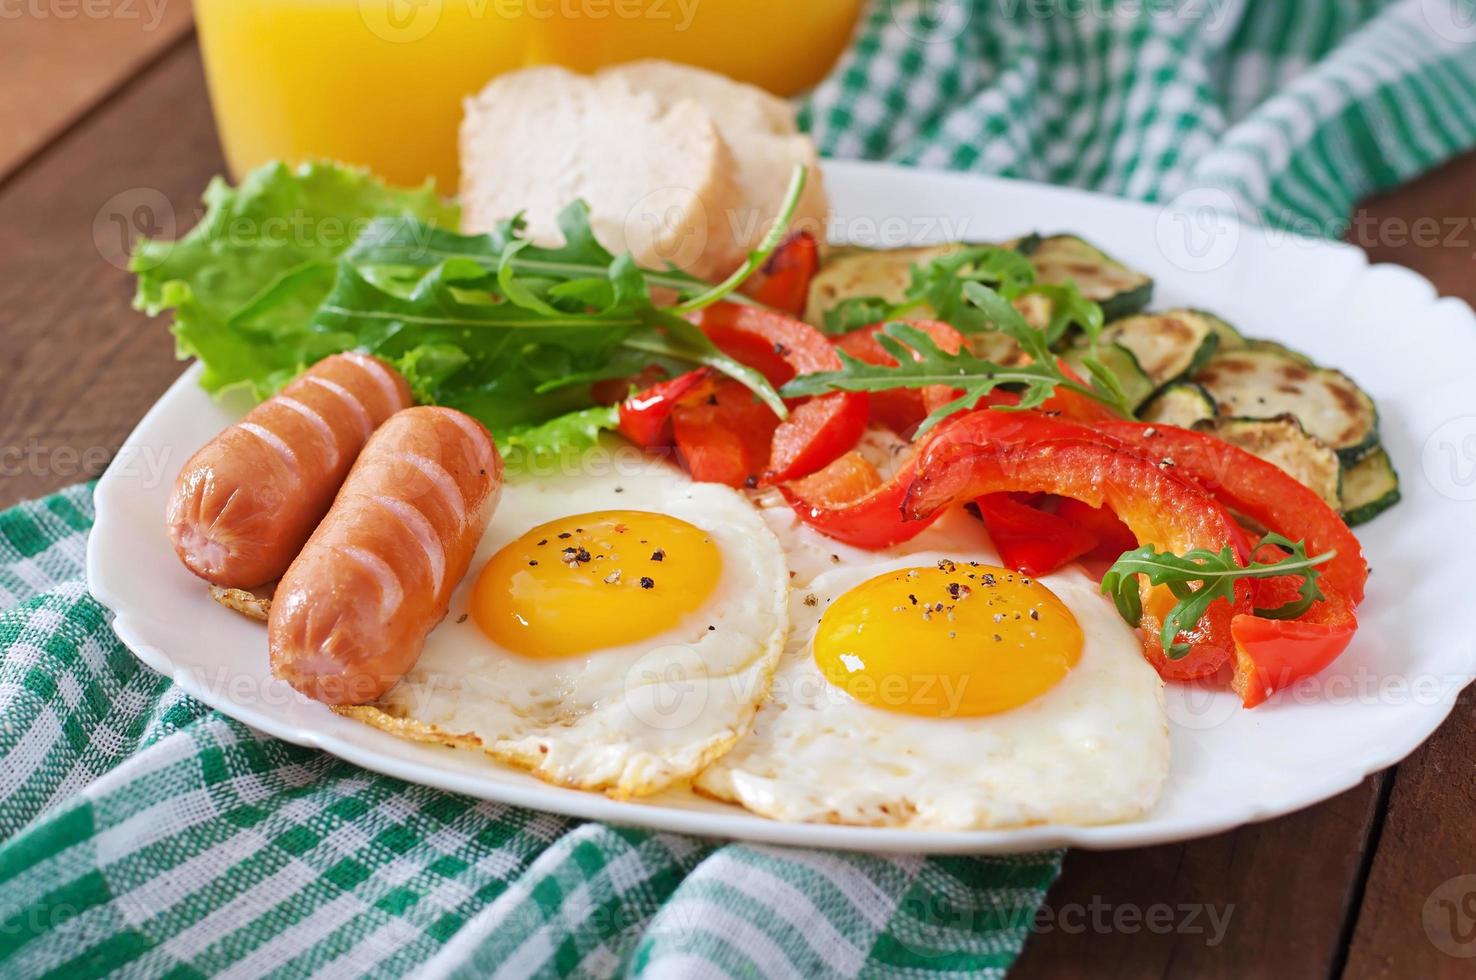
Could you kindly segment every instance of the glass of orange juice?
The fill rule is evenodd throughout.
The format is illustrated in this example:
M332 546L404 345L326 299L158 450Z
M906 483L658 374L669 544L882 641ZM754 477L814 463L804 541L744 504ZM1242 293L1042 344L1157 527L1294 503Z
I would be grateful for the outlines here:
M448 192L457 186L457 135L462 101L498 73L531 64L554 63L583 71L638 58L663 58L708 68L788 96L812 87L830 68L851 36L861 0L193 0L213 107L228 164L236 177L267 160L333 159L367 166L390 182L415 185L431 175Z

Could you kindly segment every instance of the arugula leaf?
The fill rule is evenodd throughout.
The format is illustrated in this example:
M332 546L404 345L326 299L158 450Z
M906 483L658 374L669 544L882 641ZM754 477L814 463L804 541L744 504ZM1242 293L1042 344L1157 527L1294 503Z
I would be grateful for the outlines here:
M1024 410L1038 407L1060 388L1069 389L1106 405L1126 417L1132 416L1120 388L1113 391L1099 385L1086 385L1068 377L1046 345L1043 333L1029 326L999 294L980 295L979 308L1000 318L1001 331L1016 340L1032 359L1027 363L1003 365L978 357L965 348L956 353L947 353L923 330L903 322L887 323L874 337L896 362L895 366L865 363L837 348L842 364L839 370L798 375L779 391L784 398L804 397L835 390L868 391L947 385L961 390L963 395L933 411L918 428L919 437L949 415L971 407L996 388L1006 385L1020 387L1020 402L1014 406L994 406L1002 410ZM965 287L981 289L976 283Z
M565 244L551 248L530 243L509 258L503 254L511 242L523 241L523 222L519 216L504 222L491 234L463 235L406 218L381 219L371 223L343 257L357 266L408 271L430 269L451 258L465 258L476 262L494 277L508 258L517 274L562 283L602 279L613 258L592 236L587 205L578 200L566 206L557 219ZM649 286L670 289L687 298L711 288L711 283L676 269L661 271L642 269L642 274Z
M974 308L964 294L964 286L971 283L990 287L1011 298L1019 295L1034 282L1035 270L1028 258L1013 249L989 245L978 245L939 255L911 267L909 285L900 301L893 303L877 296L849 297L826 312L824 319L826 333L840 333L881 321L906 317L924 317L949 323L964 334L997 329L989 315Z
M1234 584L1243 579L1262 579L1295 573L1304 576L1299 599L1278 608L1254 610L1257 616L1279 619L1296 618L1324 597L1316 581L1321 574L1317 567L1336 557L1335 551L1308 558L1304 541L1292 541L1274 532L1264 536L1256 547L1274 543L1289 553L1275 562L1253 562L1241 567L1228 544L1217 553L1206 549L1193 549L1181 556L1146 545L1123 554L1104 574L1100 590L1112 598L1120 614L1130 625L1137 626L1143 618L1138 576L1144 576L1152 586L1167 586L1178 601L1163 621L1161 633L1162 648L1170 659L1180 659L1190 651L1189 645L1175 642L1179 633L1194 626L1217 598L1234 602Z
M1085 298L1073 280L1063 284L1034 284L1023 290L1023 294L1041 295L1051 303L1051 316L1044 332L1048 344L1053 346L1066 335L1073 326L1079 327L1094 343L1099 336L1106 320L1099 304Z
M302 330L331 287L338 256L349 248L357 234L377 218L413 219L423 227L458 223L457 206L441 200L430 183L413 191L388 187L361 170L328 164L308 164L293 169L277 162L254 171L234 189L217 177L204 192L205 216L185 237L173 242L143 240L137 245L130 266L137 276L135 307L154 315L172 308L179 357L197 356L204 366L202 385L210 392L247 384L263 398L309 363L333 351ZM248 310L249 332L233 320Z
M847 332L865 326L884 321L894 316L895 305L879 297L868 297L863 296L845 298L824 313L824 332L833 335Z

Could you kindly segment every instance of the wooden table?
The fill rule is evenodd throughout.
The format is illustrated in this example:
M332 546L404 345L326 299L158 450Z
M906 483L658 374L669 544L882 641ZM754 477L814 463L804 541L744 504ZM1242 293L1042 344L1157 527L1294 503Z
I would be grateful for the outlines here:
M98 475L142 414L181 371L165 327L131 310L132 279L120 268L120 214L139 231L172 215L181 231L195 221L199 193L211 176L223 170L185 5L169 0L157 23L119 18L0 22L5 54L0 60L0 262L0 507ZM1012 977L1421 977L1474 975L1476 960L1449 956L1426 938L1426 902L1441 883L1476 870L1476 739L1472 723L1476 700L1468 690L1443 728L1408 760L1328 802L1291 816L1190 843L1112 853L1072 852L1048 901L1050 919L1030 941ZM1433 279L1443 293L1476 302L1476 161L1473 154L1363 207L1354 233L1375 259L1406 264ZM1414 231L1420 218L1439 221L1438 246ZM1457 906L1466 926L1476 930L1476 906Z

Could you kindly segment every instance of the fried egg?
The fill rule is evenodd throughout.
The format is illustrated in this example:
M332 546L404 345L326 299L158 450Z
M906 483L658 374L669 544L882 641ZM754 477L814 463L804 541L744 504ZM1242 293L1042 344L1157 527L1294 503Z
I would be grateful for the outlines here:
M946 551L914 551L823 567L791 591L791 632L769 696L746 737L693 781L698 791L779 820L950 830L1012 827L1045 822L1092 824L1133 819L1154 806L1168 773L1169 744L1160 679L1142 657L1139 641L1083 570L1073 567L1036 580L987 564L987 548L966 560L956 546ZM804 535L798 535L790 557L811 551Z
M670 464L627 455L587 457L576 474L511 477L468 576L454 595L447 620L431 634L418 664L376 706L345 711L403 736L481 749L553 783L625 797L650 794L692 775L728 749L746 731L767 689L787 628L787 573L778 541L742 494L717 484L695 483Z

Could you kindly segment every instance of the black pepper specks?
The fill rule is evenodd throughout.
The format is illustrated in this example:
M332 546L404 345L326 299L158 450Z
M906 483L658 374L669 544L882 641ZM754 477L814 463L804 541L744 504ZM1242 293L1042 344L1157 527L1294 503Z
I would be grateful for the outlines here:
M666 554L664 550L657 548L651 555L650 560L656 562L664 561Z
M640 587L647 590L653 589L655 584L654 579L648 576L643 576L640 580Z

